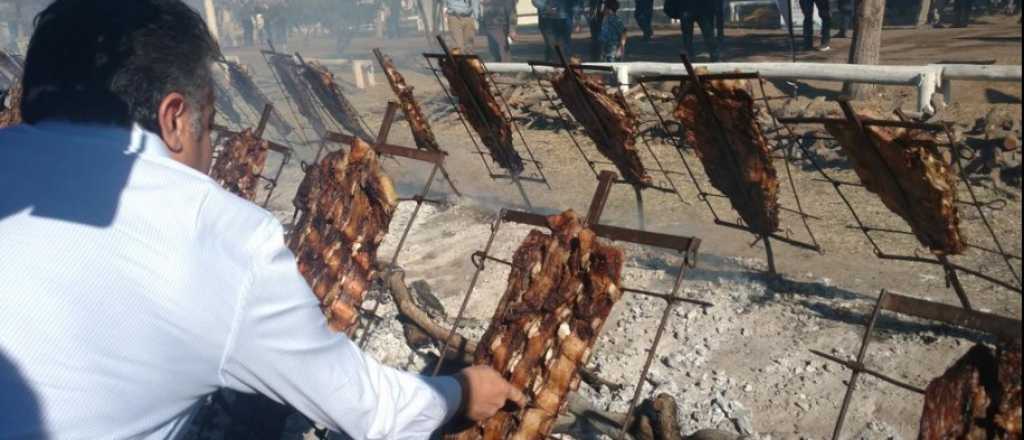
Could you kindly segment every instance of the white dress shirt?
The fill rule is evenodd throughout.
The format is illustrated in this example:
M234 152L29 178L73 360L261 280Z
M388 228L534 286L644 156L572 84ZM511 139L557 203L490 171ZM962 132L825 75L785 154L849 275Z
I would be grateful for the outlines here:
M86 439L174 437L193 414L201 398L220 387L261 394L290 405L318 423L356 438L425 438L460 406L460 388L455 378L424 378L382 366L361 352L346 336L329 331L316 301L283 240L282 226L271 214L221 189L211 178L171 159L160 138L137 127L129 130L60 123L45 123L0 129L0 438L41 437Z

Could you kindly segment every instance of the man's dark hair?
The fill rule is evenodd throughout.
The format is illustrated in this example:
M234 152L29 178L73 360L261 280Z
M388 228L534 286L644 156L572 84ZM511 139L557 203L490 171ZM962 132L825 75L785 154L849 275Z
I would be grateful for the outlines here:
M618 0L605 0L605 7L606 9L611 11L616 12L619 10L620 6Z
M137 123L147 130L159 133L158 107L164 97L173 91L183 94L191 105L204 106L212 93L211 62L220 58L220 49L200 15L180 0L56 0L36 17L35 30L26 53L21 110L24 121L30 124L45 120L59 120L114 125L127 127Z

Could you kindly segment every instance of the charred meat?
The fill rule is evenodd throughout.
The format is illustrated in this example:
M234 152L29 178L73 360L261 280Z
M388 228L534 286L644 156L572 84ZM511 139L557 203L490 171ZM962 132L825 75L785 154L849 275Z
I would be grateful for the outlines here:
M704 82L714 115L721 123L724 133L720 133L711 112L705 112L695 91L696 84L690 80L680 88L679 99L674 114L685 129L687 144L694 148L713 186L724 194L752 232L759 234L769 234L778 230L780 205L778 201L779 183L776 171L770 157L770 148L757 119L760 109L755 107L749 84L743 80L717 80Z
M825 127L838 141L850 159L854 169L867 189L872 192L878 194L885 206L905 220L909 225L921 244L939 255L953 255L962 253L966 246L959 228L956 185L957 177L949 162L939 150L937 141L932 134L919 130L912 130L896 127L864 126L870 139L865 139L857 127L846 123L828 123Z
M269 147L268 142L255 136L252 129L246 129L240 133L227 138L211 169L210 176L229 191L241 197L251 201L255 200L261 174L265 166Z
M418 148L430 151L443 152L436 140L428 121L413 94L413 87L406 84L404 78L395 67L390 57L378 53L378 59L394 93L398 97L403 113L409 124L413 137Z
M302 69L302 76L309 85L311 91L331 117L349 132L367 142L375 141L366 130L360 120L358 112L343 94L334 79L334 75L324 66L310 60Z
M518 176L525 169L523 161L513 145L511 123L498 103L490 86L483 66L479 59L472 57L461 57L456 50L452 50L455 65L446 57L440 59L440 67L449 84L449 90L458 103L459 110L478 134L494 161L513 176Z
M299 269L317 297L332 329L352 334L358 324L359 310L366 292L375 274L374 263L378 246L387 234L390 221L397 204L397 197L391 180L382 171L376 154L367 143L356 138L349 151L340 150L329 154L309 168L294 202L302 214L290 238L289 247L297 257Z
M547 218L550 234L533 229L514 255L508 285L488 329L477 346L474 363L492 366L527 395L529 403L525 408L513 412L502 411L493 417L464 431L447 435L447 439L546 439L558 414L567 402L567 395L577 389L580 381L579 370L584 364L613 306L621 296L620 284L623 256L621 250L601 243L592 231L584 226L573 211Z
M561 100L572 115L582 126L599 151L614 164L625 181L632 185L640 187L651 185L652 179L647 173L641 160L636 145L637 123L622 94L609 94L602 83L590 76L584 75L577 69L566 69L552 81L555 90Z
M919 434L919 440L1021 439L1021 352L1019 346L1014 349L1002 348L996 353L985 345L976 345L941 376L933 380L927 387Z

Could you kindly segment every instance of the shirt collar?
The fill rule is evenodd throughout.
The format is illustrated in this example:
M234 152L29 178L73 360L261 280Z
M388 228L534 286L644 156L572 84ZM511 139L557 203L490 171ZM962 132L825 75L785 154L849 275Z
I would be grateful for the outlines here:
M34 125L37 129L59 136L75 138L79 141L119 148L125 153L147 157L171 158L171 154L160 136L147 130L136 124L129 128L57 121L45 121ZM128 143L124 144L126 130L129 134Z

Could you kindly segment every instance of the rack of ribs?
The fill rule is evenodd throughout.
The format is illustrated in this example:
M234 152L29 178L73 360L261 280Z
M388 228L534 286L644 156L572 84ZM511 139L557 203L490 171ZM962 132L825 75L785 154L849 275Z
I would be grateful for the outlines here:
M358 112L341 91L334 79L334 75L324 66L314 61L308 61L302 69L302 76L309 85L312 92L330 116L349 132L367 142L372 142L373 138L367 132L359 119Z
M309 284L319 300L331 328L352 335L358 323L359 310L366 292L375 274L374 263L378 246L387 234L391 218L397 205L397 197L391 179L382 172L376 152L369 145L356 137L348 153L343 149L326 155L316 164L308 167L294 203L301 213L289 241L289 246L297 258L299 270Z
M255 200L260 178L266 163L269 147L268 142L257 137L251 127L228 138L212 166L210 176L227 190L249 201Z
M950 161L940 152L935 136L924 130L868 125L863 126L871 140L865 140L857 126L844 122L831 122L825 124L826 129L839 143L850 159L854 169L867 190L878 195L886 207L906 221L921 244L937 255L955 255L963 252L966 244L960 231L957 204L957 178Z
M941 376L931 381L926 390L925 400L920 425L919 440L1021 439L1021 352L1019 346L1015 349L1000 348L997 355L989 347L978 344Z
M586 362L592 348L613 306L621 296L620 283L624 255L620 249L601 243L590 229L586 228L572 210L548 218L549 233L532 230L515 253L506 291L501 299L488 329L477 346L474 363L493 367L527 395L530 403L524 408L515 412L502 411L493 417L464 431L445 436L450 440L544 439L549 435L558 413L567 403L567 395L577 389L580 381L579 370Z
M20 106L22 95L22 86L20 80L11 86L6 92L6 104L0 99L0 128L3 128L19 124L22 122Z
M384 72L393 91L398 98L402 110L409 125L417 147L424 150L438 152L443 152L438 144L427 119L413 94L413 87L407 85L403 77L395 67L390 57L375 51Z
M637 127L636 120L622 94L609 94L603 84L591 75L584 75L576 68L568 68L553 79L552 84L559 97L571 114L582 126L599 151L614 164L625 181L636 187L651 186L652 179L647 173L641 160L636 145Z
M458 103L459 110L478 134L494 161L513 176L519 176L525 168L523 161L513 144L511 122L506 115L497 101L491 88L484 67L478 58L472 57L460 56L458 49L452 49L452 57L456 61L454 66L447 56L439 60L440 67L449 84L449 90Z
M779 183L776 170L771 160L769 145L757 120L759 109L755 107L749 83L744 80L716 80L702 82L708 95L714 114L702 107L694 88L698 84L689 80L681 87L674 115L686 129L686 141L696 152L713 186L724 194L752 232L763 235L778 231L780 205L778 201ZM721 138L716 126L715 117L721 122L725 137Z
M229 82L243 100L257 112L262 111L270 101L258 86L244 67L234 62L224 62L223 65L227 67L228 78ZM269 124L283 137L287 137L294 129L281 116L275 107L270 115Z
M327 129L315 105L311 91L302 85L304 81L300 79L302 67L296 63L293 56L284 54L270 53L267 58L269 64L276 74L281 86L286 94L291 97L299 113L309 121L315 133L320 137L325 136Z

